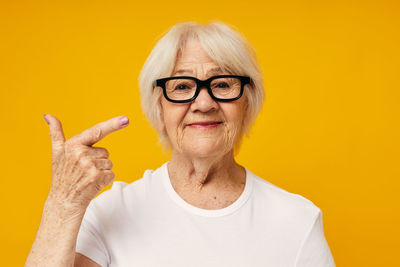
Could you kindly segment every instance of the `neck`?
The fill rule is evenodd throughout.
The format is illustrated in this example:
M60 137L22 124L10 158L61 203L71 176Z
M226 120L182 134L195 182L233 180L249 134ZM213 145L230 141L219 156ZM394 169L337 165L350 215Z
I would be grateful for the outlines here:
M168 164L168 169L171 182L176 190L184 190L200 194L204 192L216 191L222 189L226 190L237 188L238 186L243 187L245 179L245 172L244 168L237 164L234 159L233 149L224 155L204 158L188 157L185 155L176 151L173 151L170 162Z

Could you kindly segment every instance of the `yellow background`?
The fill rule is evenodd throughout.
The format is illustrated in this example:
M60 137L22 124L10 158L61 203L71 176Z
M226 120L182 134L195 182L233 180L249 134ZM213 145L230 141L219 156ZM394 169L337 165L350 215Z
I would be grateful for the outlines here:
M157 137L142 114L139 101L138 75L146 58L161 34L176 23L186 21L208 22L215 19L236 26L254 46L264 72L266 91L266 102L249 138L245 140L237 160L258 175L280 187L308 198L322 209L325 234L338 266L398 266L399 236L399 181L400 175L399 152L399 46L399 1L250 1L87 1L0 1L0 53L1 185L0 199L2 206L0 226L2 266L23 266L33 241L40 221L43 205L49 189L51 176L51 148L47 125L41 114L52 113L61 120L68 138L101 121L120 115L127 115L131 122L128 128L112 134L97 144L110 150L117 180L131 182L140 178L146 169L155 169L169 159L157 143Z

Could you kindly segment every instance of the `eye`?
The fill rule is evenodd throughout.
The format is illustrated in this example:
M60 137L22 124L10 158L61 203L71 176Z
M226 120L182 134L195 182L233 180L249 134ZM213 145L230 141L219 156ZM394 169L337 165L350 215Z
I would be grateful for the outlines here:
M175 90L186 90L191 88L185 84L181 83L182 84L177 84L179 85L175 86Z
M219 88L227 88L230 86L225 82L221 82L219 83L218 83L216 87Z

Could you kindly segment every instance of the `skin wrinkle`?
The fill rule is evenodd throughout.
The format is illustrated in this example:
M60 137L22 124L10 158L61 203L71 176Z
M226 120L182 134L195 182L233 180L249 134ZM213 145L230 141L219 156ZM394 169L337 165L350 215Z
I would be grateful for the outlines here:
M195 100L189 103L172 103L161 97L160 102L162 109L162 124L172 146L172 155L168 167L171 183L175 191L186 201L195 206L210 209L222 208L234 202L243 192L246 178L244 168L236 163L233 156L233 147L240 138L243 126L245 109L247 104L246 93L238 100L231 102L218 102L212 99L206 88L201 88L199 95ZM197 40L189 40L185 48L177 58L175 67L172 73L176 73L177 70L189 70L190 76L203 80L215 75L226 74L225 72L215 72L215 68L221 68L204 52ZM218 121L223 122L215 128L206 129L189 127L188 124L200 121Z

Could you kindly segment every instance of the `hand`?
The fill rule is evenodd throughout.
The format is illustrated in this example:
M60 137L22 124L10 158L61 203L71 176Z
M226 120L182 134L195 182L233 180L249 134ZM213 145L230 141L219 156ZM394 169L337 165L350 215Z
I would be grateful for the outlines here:
M49 197L51 199L74 213L80 211L84 211L91 201L100 191L104 187L112 183L114 176L112 170L112 163L108 158L110 153L104 148L91 146L109 134L126 127L129 122L127 118L123 116L116 117L104 122L98 124L73 137L66 141L64 135L61 123L56 117L48 114L44 116L49 125L52 145L52 180Z

